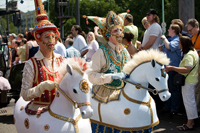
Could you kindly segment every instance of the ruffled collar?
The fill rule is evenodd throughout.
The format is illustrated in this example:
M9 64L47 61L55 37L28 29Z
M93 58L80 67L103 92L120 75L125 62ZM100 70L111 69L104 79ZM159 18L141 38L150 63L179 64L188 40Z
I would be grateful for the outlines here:
M34 57L38 60L41 60L46 58L47 59L49 58L44 57L44 56L40 50L38 50L38 51L35 55ZM54 58L57 58L61 56L61 55L54 53Z

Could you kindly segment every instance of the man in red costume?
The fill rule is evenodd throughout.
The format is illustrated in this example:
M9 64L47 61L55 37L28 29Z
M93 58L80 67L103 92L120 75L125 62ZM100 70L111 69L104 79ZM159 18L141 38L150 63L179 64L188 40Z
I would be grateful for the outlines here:
M42 0L35 0L36 13L37 17L37 23L32 33L36 40L39 46L39 49L35 56L29 59L25 64L25 66L23 72L22 86L20 95L22 96L25 101L31 101L25 109L26 113L29 114L34 115L39 114L48 110L49 104L53 101L55 94L55 85L60 76L57 70L60 66L63 60L62 56L53 52L55 43L55 40L59 37L59 33L56 26L47 20L47 16L43 8Z

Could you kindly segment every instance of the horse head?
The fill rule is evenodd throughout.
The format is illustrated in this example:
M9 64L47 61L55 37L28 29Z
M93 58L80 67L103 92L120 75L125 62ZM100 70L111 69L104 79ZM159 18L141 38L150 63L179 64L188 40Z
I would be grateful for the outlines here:
M74 101L74 106L75 108L79 108L81 112L82 118L87 118L91 117L93 113L93 109L91 108L90 99L90 88L88 82L87 76L84 71L87 69L87 64L79 58L70 58L72 59L67 59L67 68L66 66L67 72L63 78L59 85L61 88L65 88L67 89L63 89L64 93L69 94L69 96L72 100L73 103Z
M134 55L132 59L125 65L123 71L128 74L130 75L130 81L140 84L146 87L142 87L148 89L148 83L149 83L155 88L153 91L154 94L159 94L160 99L163 101L165 101L169 99L171 95L168 90L168 75L165 71L164 65L168 65L169 64L169 60L164 53L157 50L150 49L152 50L145 50L141 51Z
M158 94L161 100L164 101L168 100L169 99L171 95L168 91L168 75L165 71L164 65L161 64L157 62L153 59L152 59L150 64L151 64L149 68L150 68L146 73L146 77L148 82L153 86L154 86L155 89L156 87L156 92L155 90L154 94Z

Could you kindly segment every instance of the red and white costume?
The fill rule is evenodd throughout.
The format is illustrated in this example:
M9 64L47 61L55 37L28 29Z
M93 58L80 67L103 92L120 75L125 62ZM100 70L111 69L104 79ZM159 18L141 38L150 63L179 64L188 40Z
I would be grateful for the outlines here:
M57 70L58 70L62 63L64 58L61 55L57 54L53 54L55 55L53 59L53 69L52 66L52 59L48 59L44 57L40 50L34 55L36 56L33 57L25 63L25 65L23 73L22 86L20 95L23 96L24 100L28 101L32 100L26 108L26 113L31 114L37 114L46 111L49 105L53 100L55 95L55 89L51 90L52 91L45 90L41 96L37 96L34 94L37 94L36 91L40 91L41 90L36 90L30 89L36 86L42 82L47 80L56 81L57 78L58 80L60 76Z

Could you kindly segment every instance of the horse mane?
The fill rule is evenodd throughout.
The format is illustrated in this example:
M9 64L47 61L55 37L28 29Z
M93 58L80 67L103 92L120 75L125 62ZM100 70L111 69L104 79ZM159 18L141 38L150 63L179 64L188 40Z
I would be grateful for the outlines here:
M166 54L158 50L154 49L149 49L151 50L143 50L135 54L134 55L131 60L128 61L127 64L126 63L123 69L123 73L124 72L128 74L130 74L134 68L135 68L142 63L145 62L151 61L153 59L157 62L164 65L168 65L170 61L169 57L168 59L166 55Z
M58 71L60 75L59 81L56 82L60 83L67 72L66 68L68 63L72 68L72 69L77 71L80 75L83 75L84 73L88 68L87 64L85 60L80 58L81 57L75 57L71 58L68 58L64 60L58 70Z

